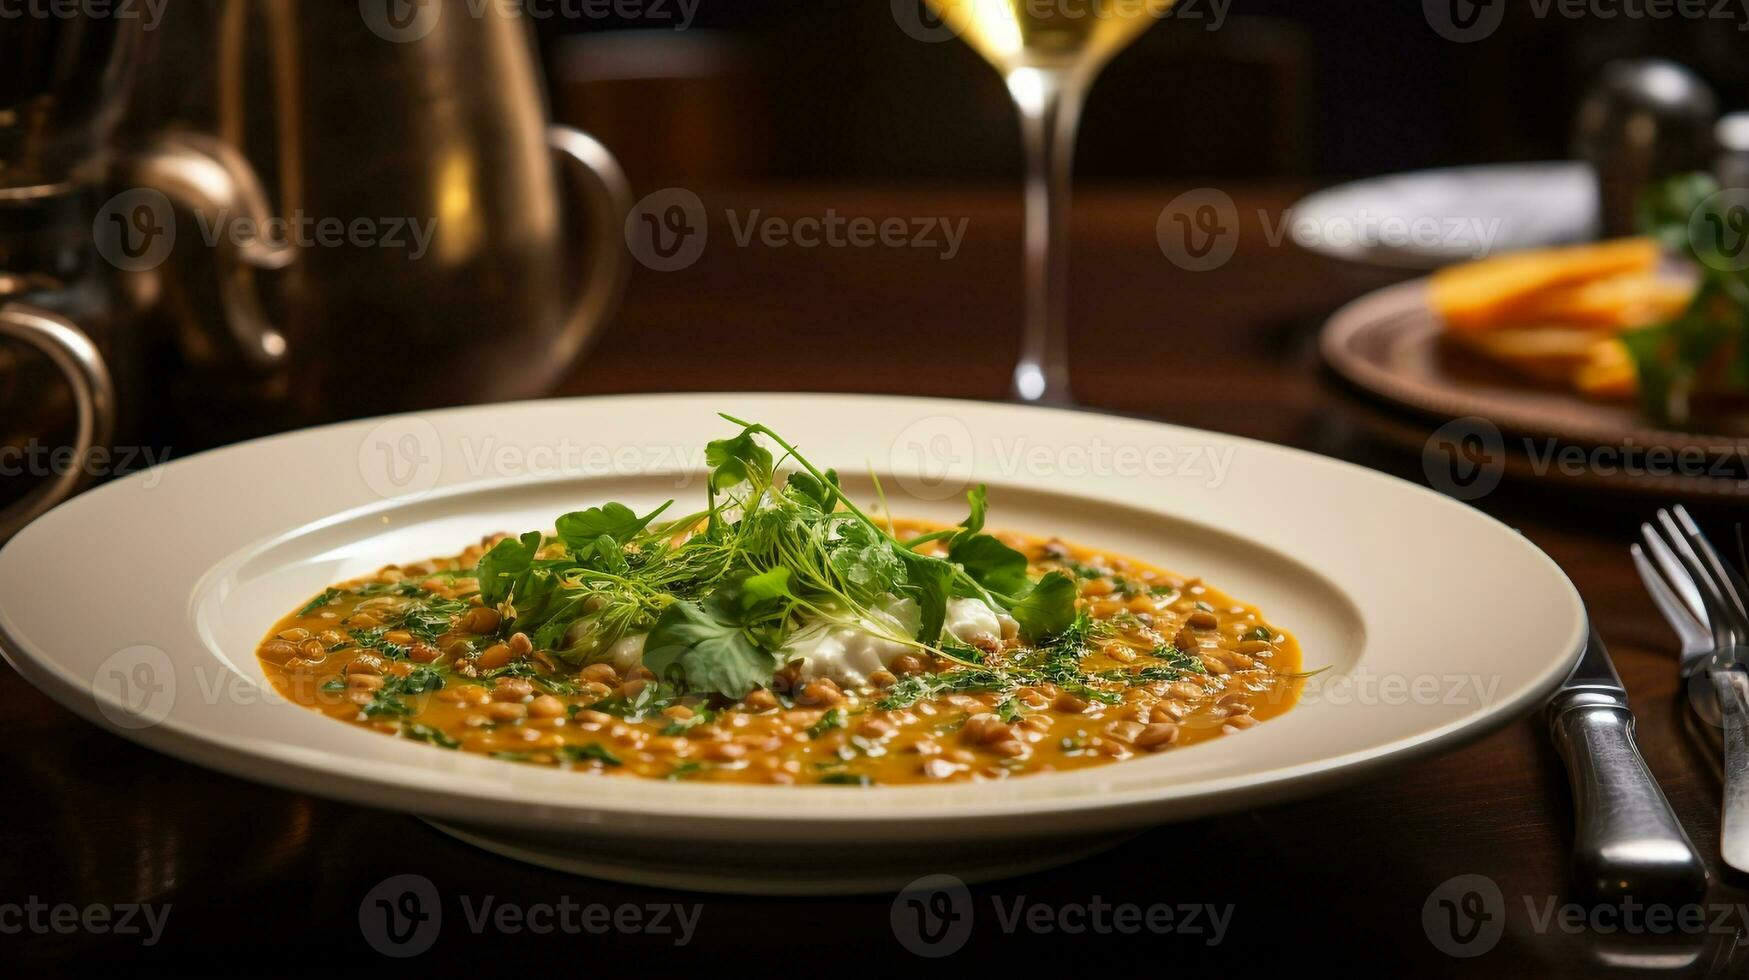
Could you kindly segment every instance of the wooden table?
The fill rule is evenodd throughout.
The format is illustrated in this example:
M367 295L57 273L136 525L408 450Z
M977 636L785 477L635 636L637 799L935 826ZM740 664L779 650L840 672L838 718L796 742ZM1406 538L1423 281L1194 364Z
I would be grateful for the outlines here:
M443 896L445 923L425 962L580 976L689 963L705 968L832 970L849 961L921 966L894 935L891 897L788 900L684 895L573 878L504 861L453 841L413 818L269 789L174 762L80 721L7 671L0 673L0 767L11 787L0 851L0 959L37 968L173 963L252 971L297 965L387 966L360 936L360 901L382 879L407 872L428 877ZM1537 716L1461 750L1342 793L1223 818L1160 828L1077 865L971 889L976 918L969 942L947 964L981 972L989 963L1139 970L1147 975L1235 977L1319 960L1381 976L1608 976L1650 969L1687 977L1744 973L1749 921L1711 911L1700 934L1634 935L1562 926L1571 815L1565 778ZM1017 344L1019 209L1013 188L756 188L706 195L712 234L697 264L676 272L636 271L621 315L565 389L566 394L675 390L812 389L1002 398ZM1075 383L1085 404L1299 446L1425 482L1418 453L1376 434L1387 415L1345 392L1320 369L1316 328L1336 306L1395 277L1331 263L1270 239L1274 222L1301 187L1231 187L1244 227L1236 256L1217 271L1189 273L1167 261L1155 238L1159 211L1183 186L1087 191L1078 202L1073 300ZM1735 906L1749 893L1716 877L1717 777L1681 725L1672 639L1637 583L1624 550L1649 504L1510 483L1475 504L1528 536L1570 573L1592 609L1633 697L1644 755L1716 873L1709 903ZM937 247L805 248L738 244L724 209L737 216L947 218L968 221L964 242L950 260ZM476 907L488 896L523 905L697 903L697 932L678 950L673 934L578 935L472 930L461 899ZM1061 913L1095 905L1196 904L1231 910L1224 936L1003 930L1017 899ZM1467 873L1493 879L1504 897L1504 935L1486 956L1453 959L1432 943L1422 914L1442 882ZM32 899L48 905L169 904L162 941L148 949L134 936L17 932L19 908Z

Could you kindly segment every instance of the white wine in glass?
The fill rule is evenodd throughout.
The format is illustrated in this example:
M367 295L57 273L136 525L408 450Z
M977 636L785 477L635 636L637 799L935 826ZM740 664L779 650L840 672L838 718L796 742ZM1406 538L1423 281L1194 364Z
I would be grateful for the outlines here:
M943 22L1000 70L1020 114L1026 155L1025 316L1022 351L1013 379L1013 394L1023 401L1064 404L1071 402L1067 364L1066 305L1069 191L1077 124L1088 88L1109 59L1170 11L1173 0L926 0Z

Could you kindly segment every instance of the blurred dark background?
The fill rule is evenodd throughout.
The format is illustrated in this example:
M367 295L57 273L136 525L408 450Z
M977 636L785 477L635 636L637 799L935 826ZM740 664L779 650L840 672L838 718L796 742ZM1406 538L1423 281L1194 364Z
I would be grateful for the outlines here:
M1616 58L1661 55L1685 63L1716 88L1725 111L1749 107L1749 10L1719 8L1732 18L1567 17L1558 6L1510 3L1499 28L1483 40L1452 44L1431 28L1423 3L1409 0L1348 0L1332 4L1283 0L1184 0L1179 10L1117 57L1098 80L1085 117L1077 162L1083 181L1337 177L1451 164L1569 157L1573 109L1604 63ZM614 148L639 186L755 180L963 181L1018 176L1021 158L1013 109L995 72L963 43L920 43L901 30L889 0L702 0L687 28L677 0L668 0L666 22L651 4L636 18L555 15L536 18L558 118L590 130Z

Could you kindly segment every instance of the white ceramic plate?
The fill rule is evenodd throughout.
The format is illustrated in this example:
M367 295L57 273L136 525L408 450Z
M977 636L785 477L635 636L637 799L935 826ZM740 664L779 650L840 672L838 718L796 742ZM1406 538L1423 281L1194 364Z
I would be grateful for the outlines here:
M1583 241L1595 237L1598 221L1598 191L1594 169L1583 163L1547 162L1449 168L1375 177L1333 187L1311 195L1289 210L1296 226L1303 222L1318 232L1303 241L1313 251L1354 262L1426 271L1492 254Z
M195 763L295 790L419 814L500 852L597 875L661 884L749 891L825 892L896 887L932 871L988 878L1064 860L1154 824L1275 803L1367 776L1481 735L1540 703L1577 659L1586 627L1575 589L1548 558L1510 529L1444 496L1343 462L1229 436L1096 414L968 402L850 396L718 394L562 400L450 410L313 429L229 447L116 481L63 504L0 549L0 644L19 672L73 710L134 740ZM1326 667L1294 710L1242 734L1111 766L992 783L870 788L707 785L595 777L450 752L338 723L278 698L258 667L253 650L272 622L326 585L395 562L455 552L484 533L545 528L557 513L614 498L638 505L702 497L702 445L734 430L716 411L770 423L817 462L848 474L878 472L898 513L957 521L968 481L991 484L992 526L1056 534L1195 574L1260 608L1299 638L1309 667ZM846 479L847 490L866 496L869 480Z

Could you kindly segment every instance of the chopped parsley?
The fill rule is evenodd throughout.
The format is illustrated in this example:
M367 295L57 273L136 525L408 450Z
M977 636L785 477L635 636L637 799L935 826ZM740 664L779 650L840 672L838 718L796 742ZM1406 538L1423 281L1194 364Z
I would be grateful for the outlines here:
M296 616L305 616L326 606L343 593L342 589L332 587L325 590L297 612Z
M403 724L401 731L402 737L431 744L450 749L457 749L460 743L439 729L426 724L409 722Z
M444 687L444 678L439 672L422 665L414 667L403 676L393 674L385 675L383 685L374 692L372 700L364 705L361 710L368 719L384 715L407 716L414 714L414 709L402 698L434 692Z
M598 743L591 743L581 746L568 744L561 748L560 753L562 757L571 762L594 761L610 767L622 766L623 762L617 755Z
M807 728L808 735L813 739L817 739L831 730L845 728L848 721L848 714L841 708L835 707L825 712L819 720Z

